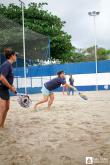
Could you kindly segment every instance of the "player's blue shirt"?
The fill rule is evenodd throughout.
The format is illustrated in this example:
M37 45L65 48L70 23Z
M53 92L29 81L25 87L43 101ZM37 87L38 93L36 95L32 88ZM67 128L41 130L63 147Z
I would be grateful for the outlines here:
M2 64L0 68L0 72L6 79L9 83L10 84L12 85L13 83L14 77L12 64L7 60L8 61L6 61ZM6 86L1 83L3 82L0 82L0 86Z
M64 78L57 77L45 83L44 85L47 89L51 91L56 89L60 87L62 85L66 84L66 79Z

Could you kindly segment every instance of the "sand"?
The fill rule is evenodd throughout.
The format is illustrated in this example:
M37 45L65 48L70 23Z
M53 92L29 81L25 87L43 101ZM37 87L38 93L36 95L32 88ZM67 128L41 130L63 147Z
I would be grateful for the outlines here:
M32 108L27 110L20 107L17 102L15 97L11 97L11 107L6 121L6 125L4 129L0 129L0 165L85 165L85 157L87 156L96 158L101 160L106 158L107 162L100 162L100 164L110 165L110 102L110 91L106 91L102 92L85 92L89 99L88 101L84 101L76 94L73 96L64 96L60 93L56 93L56 98L52 108L52 112L45 112L46 108L46 103L35 112L32 112ZM41 94L31 95L33 103L41 98Z

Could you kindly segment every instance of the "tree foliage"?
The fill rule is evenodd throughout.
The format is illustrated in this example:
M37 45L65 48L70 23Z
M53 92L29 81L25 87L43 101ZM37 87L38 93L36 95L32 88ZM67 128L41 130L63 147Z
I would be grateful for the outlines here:
M51 43L51 55L52 59L58 59L63 62L66 62L65 57L66 56L71 53L74 48L71 43L71 36L62 30L65 24L65 21L63 21L58 17L56 15L52 15L52 13L48 12L49 11L43 9L43 6L48 4L46 3L30 3L27 8L26 7L24 11L25 17L25 27L26 27L34 31L45 35L50 37ZM21 14L21 7L17 6L13 4L8 5L7 7L3 5L0 6L0 14L2 14L6 16L7 18L11 19L16 22L20 24L22 24Z
M97 45L97 56L98 60L104 60L108 59L110 54L110 50L106 50L105 48L99 47ZM85 61L94 61L95 59L95 47L93 46L94 47L90 47L83 51L83 52L85 55Z
M26 27L34 31L45 35L50 37L51 43L51 55L52 59L57 59L61 61L62 63L67 62L74 62L89 61L94 60L94 47L89 47L91 48L86 49L87 54L86 56L85 51L80 52L76 51L76 49L71 43L71 35L67 34L69 33L64 32L63 27L64 27L66 22L61 20L60 18L46 10L44 10L44 6L49 4L45 3L31 3L24 9L25 19L25 27ZM14 4L7 5L9 6L0 5L0 14L2 14L6 17L20 24L22 24L22 20L21 15L22 14L21 7ZM97 50L98 56L98 60L103 60L108 59L108 55L110 52L110 51L106 50L103 48L98 48Z

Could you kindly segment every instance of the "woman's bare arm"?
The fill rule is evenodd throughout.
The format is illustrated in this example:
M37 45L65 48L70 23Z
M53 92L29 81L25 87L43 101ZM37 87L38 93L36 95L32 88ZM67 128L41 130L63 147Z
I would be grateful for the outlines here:
M0 77L0 81L8 88L14 93L15 93L16 89L11 85L9 83L3 75L1 73Z

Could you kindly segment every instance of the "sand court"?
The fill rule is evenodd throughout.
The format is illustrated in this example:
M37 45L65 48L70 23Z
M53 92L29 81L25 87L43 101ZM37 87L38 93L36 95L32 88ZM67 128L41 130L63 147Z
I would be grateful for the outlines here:
M56 97L51 112L45 112L46 108L46 104L40 106L36 112L33 112L31 107L27 110L21 108L17 102L17 98L12 96L11 101L11 107L6 122L6 126L4 129L0 129L0 165L85 165L85 157L104 158L108 161L102 164L110 164L110 108L110 91L101 91L99 92L85 92L89 99L86 101L82 100L76 93L75 96L62 96L62 93L56 93ZM34 103L41 98L41 94L37 94L35 95L30 95Z

